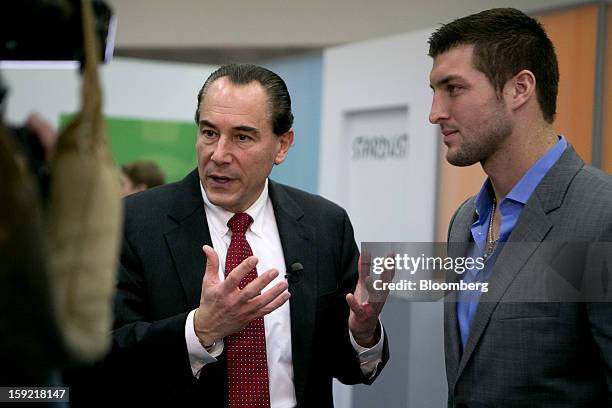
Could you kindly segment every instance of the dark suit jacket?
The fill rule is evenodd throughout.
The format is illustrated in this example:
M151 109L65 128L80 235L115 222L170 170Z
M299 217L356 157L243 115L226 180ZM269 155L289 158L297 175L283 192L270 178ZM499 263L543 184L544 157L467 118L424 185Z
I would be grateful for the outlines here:
M130 196L125 201L125 232L115 309L114 344L107 366L115 389L139 399L146 395L157 401L161 399L202 404L207 407L222 407L226 405L226 365L222 354L218 362L206 365L198 381L192 374L188 359L184 332L187 313L198 307L205 262L202 245L212 245L206 219L197 170L181 181ZM305 267L298 281L289 285L294 383L299 407L332 407L332 376L347 384L370 383L361 373L358 359L348 337L348 307L343 296L356 287L358 254L349 218L343 209L322 198L270 181L269 188L287 268L298 261ZM383 363L379 366L378 373L388 358L388 348L385 343Z
M587 407L600 408L612 406L612 303L565 303L557 302L527 303L510 301L535 290L542 290L542 266L539 255L549 243L569 241L591 242L596 241L612 241L612 177L585 164L570 146L540 183L522 211L508 242L524 242L517 251L509 244L498 257L489 280L489 291L481 296L466 346L462 353L455 302L445 302L445 346L447 378L449 393L449 407ZM449 242L465 242L471 239L470 228L475 219L474 197L458 208L449 228Z

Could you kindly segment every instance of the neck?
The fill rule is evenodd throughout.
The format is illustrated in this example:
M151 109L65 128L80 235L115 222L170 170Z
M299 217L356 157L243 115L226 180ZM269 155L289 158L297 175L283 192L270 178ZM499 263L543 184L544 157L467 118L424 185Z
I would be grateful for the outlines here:
M525 132L515 132L507 137L503 144L490 156L481 162L483 169L490 179L494 190L496 200L499 204L523 176L535 163L539 159L553 146L557 143L558 138L554 130L551 125L547 124L537 129L532 129Z

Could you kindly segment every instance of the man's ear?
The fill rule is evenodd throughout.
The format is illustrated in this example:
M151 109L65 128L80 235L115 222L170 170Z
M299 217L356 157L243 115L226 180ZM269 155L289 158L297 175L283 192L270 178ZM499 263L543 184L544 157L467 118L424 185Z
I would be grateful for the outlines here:
M294 138L294 133L292 128L286 132L278 137L279 147L274 160L274 164L278 165L282 163L285 159L287 155L289 148L292 146Z
M536 98L536 79L533 73L528 70L522 70L516 74L516 75L506 82L504 92L507 104L513 111L522 107L522 106L533 98Z

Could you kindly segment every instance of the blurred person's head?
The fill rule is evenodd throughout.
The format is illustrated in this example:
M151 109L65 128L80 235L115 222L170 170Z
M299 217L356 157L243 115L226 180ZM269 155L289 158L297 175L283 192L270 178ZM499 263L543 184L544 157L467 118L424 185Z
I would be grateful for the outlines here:
M554 120L559 77L558 64L553 45L539 22L516 9L505 8L488 10L461 18L445 25L432 34L429 40L429 54L434 60L429 82L434 92L429 122L440 125L445 143L448 147L447 159L452 165L465 166L478 162L484 162L508 142L508 137L518 129L534 129L549 126Z
M233 213L244 211L254 203L263 190L268 176L274 166L283 162L293 141L291 101L286 85L278 75L264 68L254 65L224 65L208 77L198 94L198 102L195 119L198 127L196 147L198 159L198 171L203 188L209 201L213 204Z
M121 170L120 179L121 183L122 195L125 196L136 192L143 191L150 188L161 185L165 183L165 177L158 165L151 161L144 160L122 165Z

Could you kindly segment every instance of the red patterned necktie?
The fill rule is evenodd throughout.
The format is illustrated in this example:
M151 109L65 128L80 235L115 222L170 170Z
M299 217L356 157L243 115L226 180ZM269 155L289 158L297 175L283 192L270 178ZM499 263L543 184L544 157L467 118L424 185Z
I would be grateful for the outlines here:
M269 390L264 321L263 317L251 321L242 331L225 337L225 345L228 373L229 395L229 408L270 407ZM254 220L246 213L236 213L228 222L228 226L232 233L230 245L227 252L225 267L225 277L245 259L253 254L250 246L245 237L245 232ZM242 280L239 285L240 290L257 277L257 271L254 267Z

